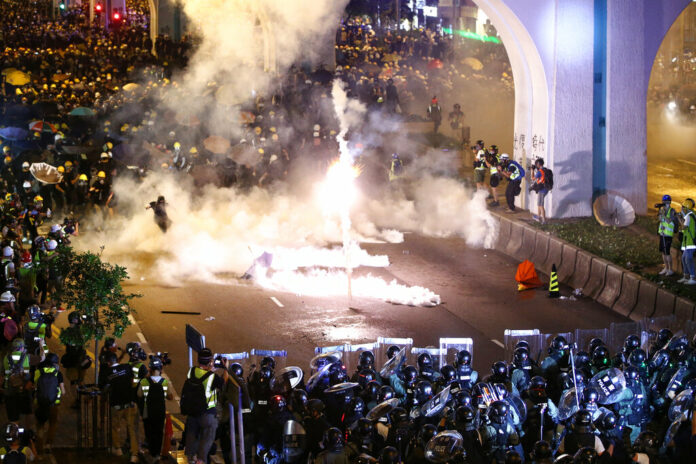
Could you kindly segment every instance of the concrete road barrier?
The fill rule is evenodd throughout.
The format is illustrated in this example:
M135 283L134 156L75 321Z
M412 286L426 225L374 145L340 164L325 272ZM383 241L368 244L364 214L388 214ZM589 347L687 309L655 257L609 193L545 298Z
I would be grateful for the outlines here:
M564 283L568 282L575 271L577 254L578 254L578 250L574 247L567 244L563 244L562 249L562 261L560 267L557 268L558 272L559 280Z
M534 254L532 256L531 260L537 268L548 274L550 270L543 269L543 263L545 263L549 248L549 235L542 231L536 231L535 244Z
M635 321L638 321L644 318L652 317L655 311L655 307L658 287L654 283L644 280L640 280L637 302L633 311L630 315L630 318Z
M675 304L676 299L675 295L668 291L660 287L657 292L656 302L655 307L655 312L652 317L670 316L674 314Z
M510 238L511 221L503 217L499 217L498 220L499 223L498 236L495 248L500 251L504 251L508 242Z
M684 298L676 298L675 309L675 316L678 321L688 321L694 319L694 312L696 305L692 302Z
M597 297L598 302L612 309L621 295L622 284L624 273L622 269L612 265L607 265L604 287Z
M608 262L597 258L592 258L589 277L584 287L583 292L586 295L594 299L598 297L602 291L605 285L606 271L609 264Z
M517 257L520 261L527 259L531 259L535 251L536 239L536 230L530 227L525 226L523 232L523 239L522 246L520 250L518 250Z
M549 272L550 274L553 264L555 264L558 272L560 268L562 263L563 253L563 242L558 239L553 237L549 237L548 247L548 251L546 259L541 265L541 269L548 274Z
M510 227L510 232L509 239L505 248L504 252L510 256L517 257L517 254L522 247L522 243L524 228L520 223L515 222L511 222Z
M612 310L617 313L627 317L631 314L638 302L639 287L641 280L637 275L626 272L623 272L621 291L619 297L612 307Z
M583 289L583 293L585 293L585 287L590 277L592 257L590 254L578 250L576 258L575 269L570 278L569 283L574 289L580 288Z

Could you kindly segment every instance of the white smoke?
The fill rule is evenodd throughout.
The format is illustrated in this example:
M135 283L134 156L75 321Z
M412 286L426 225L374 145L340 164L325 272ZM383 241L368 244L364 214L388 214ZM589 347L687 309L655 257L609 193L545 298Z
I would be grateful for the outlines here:
M327 199L318 195L316 185L321 179L312 179L305 174L289 177L294 181L264 189L254 188L245 194L233 188L219 188L209 185L196 191L191 178L184 174L154 172L141 183L119 176L114 187L120 215L106 225L104 232L90 232L76 242L78 247L94 249L104 244L106 257L128 267L133 278L153 278L170 285L182 285L188 280L234 283L264 251L273 255L271 269L257 281L268 288L301 294L346 295L347 277L345 271L346 249L351 267L385 267L389 264L387 256L372 256L357 245L362 242L401 242L406 231L441 237L460 236L471 246L491 247L495 239L495 222L486 208L484 192L474 194L457 179L458 158L454 152L431 150L408 159L406 172L400 182L356 192L348 218L350 240L346 242L345 221L339 215L327 216L323 208ZM279 74L301 59L322 60L312 44L331 42L346 1L270 0L183 0L184 9L200 37L200 45L179 82L175 97L164 92L162 103L178 111L200 116L208 132L215 134L218 127L231 125L229 106L248 101L253 92L266 93L272 90L272 81L262 57L269 52L269 44L260 38L271 37ZM350 153L343 136L361 126L360 137L375 145L388 137L390 145L412 146L394 121L367 113L363 104L349 99L340 84L335 82L331 96L340 126L339 140L342 153L350 154L351 160L362 153ZM401 304L428 305L439 303L439 297L428 289L401 285L368 275L354 277L352 287L354 296L376 298ZM165 235L159 230L146 204L164 194L172 225ZM200 99L213 80L220 104L210 105L210 99ZM337 246L342 243L350 243L344 250Z

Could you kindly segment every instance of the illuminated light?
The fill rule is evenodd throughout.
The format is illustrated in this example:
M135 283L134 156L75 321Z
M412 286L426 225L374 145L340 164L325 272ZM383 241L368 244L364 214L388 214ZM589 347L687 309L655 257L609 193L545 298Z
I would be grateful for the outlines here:
M61 2L59 5L59 7L62 11L63 10L66 8L65 3Z
M360 175L360 169L352 164L348 156L343 156L329 166L325 180L320 185L318 191L319 199L325 212L329 214L337 214L343 218L350 208L357 196L357 190L353 181Z
M114 12L113 15L113 19L116 21L120 20L120 13L116 12Z
M502 43L501 40L496 37L478 34L473 32L462 30L455 30L454 32L458 35L464 38L493 43L499 44ZM447 34L453 34L453 28L442 28L442 31Z
M99 3L95 5L95 11L97 12L101 12L103 8L103 6Z
M673 111L677 109L677 105L676 102L672 101L670 101L667 106L669 110L671 110Z

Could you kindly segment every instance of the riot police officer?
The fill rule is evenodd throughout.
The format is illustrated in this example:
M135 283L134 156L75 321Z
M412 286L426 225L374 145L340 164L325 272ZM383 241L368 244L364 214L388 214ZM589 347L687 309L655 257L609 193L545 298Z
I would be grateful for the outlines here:
M649 400L646 388L641 381L639 371L633 366L630 365L624 368L624 376L626 379L626 389L620 397L618 402L620 419L621 425L631 427L631 441L634 441L645 427L650 417L650 411Z
M498 400L491 403L487 411L488 422L482 426L479 430L484 451L490 460L501 462L505 462L505 452L511 447L518 447L520 443L520 439L518 434L508 420L509 406L505 401Z
M587 447L592 447L600 454L605 451L602 442L593 432L592 414L589 411L581 409L575 415L571 429L563 438L559 447L559 454L567 453L572 455L582 448Z
M529 388L522 393L522 398L526 404L527 412L527 416L524 424L526 433L522 438L522 444L525 452L530 453L533 446L538 440L551 440L554 432L554 426L558 417L558 409L552 400L548 397L546 389L548 384L542 376L534 376L530 381ZM543 436L541 435L543 425Z
M470 352L466 350L462 350L457 353L455 365L457 380L461 389L471 390L473 386L478 380L478 372L474 370L471 365L472 358Z
M323 443L324 450L318 454L314 460L314 464L349 464L348 456L344 448L343 436L338 428L332 427L325 432Z
M432 383L438 380L441 374L435 370L433 366L432 356L428 352L423 352L418 355L417 362L419 373L418 372L419 377Z

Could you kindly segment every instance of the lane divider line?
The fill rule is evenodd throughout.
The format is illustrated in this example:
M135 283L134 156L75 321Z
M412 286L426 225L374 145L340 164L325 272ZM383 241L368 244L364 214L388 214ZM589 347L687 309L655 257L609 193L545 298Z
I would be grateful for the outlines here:
M279 307L282 308L285 306L275 297L273 296L269 298Z
M491 339L492 342L500 347L504 349L505 347L505 345L503 343L496 339Z
M142 345L143 344L147 344L147 341L142 333L143 332L137 332L137 334L136 334Z

